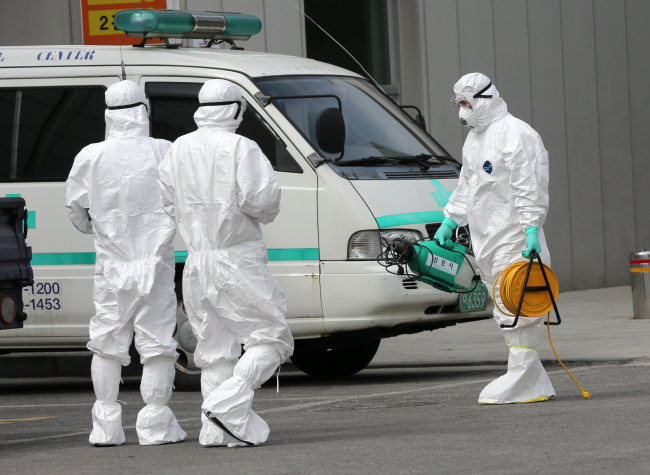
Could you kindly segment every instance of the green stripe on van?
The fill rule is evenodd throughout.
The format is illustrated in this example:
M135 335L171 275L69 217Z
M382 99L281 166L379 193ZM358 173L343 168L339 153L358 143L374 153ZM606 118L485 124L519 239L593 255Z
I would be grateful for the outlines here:
M268 261L319 261L319 248L288 248L286 249L268 249ZM181 263L186 261L188 255L188 251L176 251L176 262Z
M268 257L269 261L319 261L319 248L288 248L286 249L268 249Z
M29 210L28 210L27 223L28 229L35 229L36 227L36 218L35 211Z
M94 265L96 258L94 251L84 253L33 253L31 264L34 265ZM289 249L268 249L268 255L269 261L319 261L319 248L291 248ZM175 251L175 263L182 263L186 261L188 255L188 251Z
M78 252L76 253L33 253L31 263L31 265L95 265L96 256L94 252Z
M427 223L441 222L445 219L443 211L433 211L429 212L425 212L407 213L376 217L376 220L380 228L386 228L405 225Z

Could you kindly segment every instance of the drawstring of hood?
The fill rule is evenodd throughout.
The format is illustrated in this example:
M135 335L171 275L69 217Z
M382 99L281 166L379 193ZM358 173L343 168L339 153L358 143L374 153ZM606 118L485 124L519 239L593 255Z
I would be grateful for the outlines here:
M484 95L483 93L491 87L492 85L491 81L490 81L487 86L486 86L477 93L473 95L473 98L491 98L494 96L492 95Z
M138 102L138 103L123 105L124 106L119 106L107 107L108 110L119 110L137 107L137 106L142 105L146 108L148 113L148 107L146 103L142 102Z
M241 102L239 101L225 101L221 102L215 102L199 104L201 105L198 107L215 106L220 106L232 104L237 104L237 111L234 117L234 120L238 120L237 119L241 111Z

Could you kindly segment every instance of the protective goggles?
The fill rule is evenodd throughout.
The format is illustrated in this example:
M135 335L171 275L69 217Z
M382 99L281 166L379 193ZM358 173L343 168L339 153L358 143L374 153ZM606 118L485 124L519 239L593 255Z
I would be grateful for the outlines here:
M457 94L451 97L450 104L452 110L457 111L461 108L471 108L472 104L464 94ZM482 94L493 85L490 81L487 86L486 86L471 97L474 98L492 98L493 95Z
M462 108L470 108L472 107L470 102L465 98L465 96L459 94L459 95L452 96L452 97L450 101L450 106L452 110L457 111L461 109Z
M147 111L147 116L149 112L147 104L142 102L137 102L139 103L130 104L126 105L118 106L107 107L108 110L120 110L130 108L134 108L141 105L145 106L145 107Z
M239 101L226 101L224 102L200 103L199 107L212 106L220 106L224 105L237 104L238 108L233 120L237 119L241 111L241 102Z

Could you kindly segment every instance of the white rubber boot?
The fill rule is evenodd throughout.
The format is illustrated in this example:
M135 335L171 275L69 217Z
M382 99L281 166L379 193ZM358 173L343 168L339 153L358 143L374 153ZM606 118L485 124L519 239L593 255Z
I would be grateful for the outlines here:
M538 343L539 324L535 324L504 331L506 342L510 349L508 363L508 372L504 375L488 384L481 393L478 402L482 404L502 404L536 402L547 401L549 397L555 396L555 391L535 349Z
M165 356L156 356L144 362L141 384L141 392L143 400L147 405L138 413L136 428L140 445L157 445L180 442L186 438L186 434L180 426L170 408L166 405L171 397L175 372L172 360Z
M95 394L97 399L92 409L93 428L89 438L90 443L97 446L111 446L120 445L126 442L121 419L122 409L117 400L121 375L121 365L119 361L94 354L91 365L91 373Z

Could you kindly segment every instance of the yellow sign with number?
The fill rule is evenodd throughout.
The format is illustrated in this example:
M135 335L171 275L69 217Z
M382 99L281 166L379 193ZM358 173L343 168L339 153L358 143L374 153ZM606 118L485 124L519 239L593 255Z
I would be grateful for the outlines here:
M144 4L151 3L156 0L87 0L87 4L90 6L101 5L107 5L114 6L112 5L131 4L138 4L136 3Z
M167 0L81 0L82 12L83 34L84 44L89 45L129 45L141 43L142 38L128 37L122 32L116 29L114 25L114 17L119 11L135 9L167 9ZM153 39L149 41L155 44L162 41L158 39Z
M112 10L100 10L88 12L89 26L89 33L91 36L106 35L116 35L120 33L114 26L115 11L111 9Z

